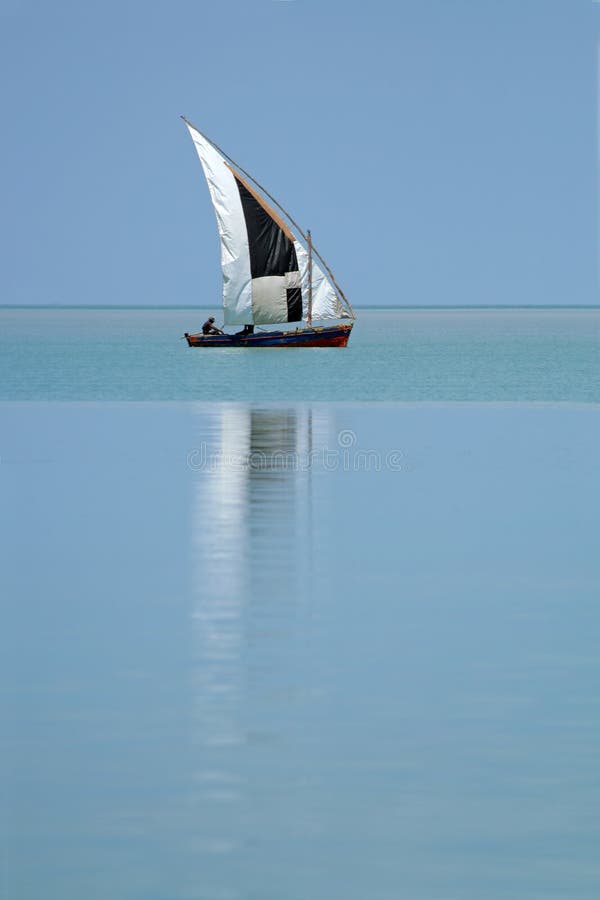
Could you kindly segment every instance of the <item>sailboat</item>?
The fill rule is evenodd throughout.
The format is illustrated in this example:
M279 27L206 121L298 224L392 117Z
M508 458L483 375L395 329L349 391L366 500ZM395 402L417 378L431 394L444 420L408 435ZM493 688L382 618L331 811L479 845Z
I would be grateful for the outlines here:
M223 285L222 299L225 326L245 326L237 333L184 333L188 346L204 348L285 346L290 347L343 347L347 345L356 316L329 267L313 245L310 230L305 234L283 207L247 172L182 115L200 159L216 215L221 245L221 261ZM288 324L299 323L295 329L265 330L259 327Z

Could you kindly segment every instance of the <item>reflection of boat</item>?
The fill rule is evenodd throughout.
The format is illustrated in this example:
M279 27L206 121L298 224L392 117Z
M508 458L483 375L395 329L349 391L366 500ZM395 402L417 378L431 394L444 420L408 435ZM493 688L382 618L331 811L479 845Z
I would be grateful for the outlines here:
M236 335L220 334L185 334L189 346L204 347L309 346L347 346L354 321L315 327L312 321L355 319L354 311L324 260L313 246L310 232L304 233L280 204L246 172L184 118L201 161L216 214L221 243L221 259L223 279L224 325L245 326L244 332ZM290 323L307 323L293 330L254 331L254 326ZM292 233L291 226L300 234L306 246ZM314 257L324 266L324 272Z

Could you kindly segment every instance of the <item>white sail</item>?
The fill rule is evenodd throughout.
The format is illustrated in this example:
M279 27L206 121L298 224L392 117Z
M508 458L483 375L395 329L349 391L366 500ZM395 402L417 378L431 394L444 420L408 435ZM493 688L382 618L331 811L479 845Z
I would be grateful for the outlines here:
M226 324L271 324L348 317L335 289L314 259L310 268L307 252L292 232L288 224L267 202L260 192L232 166L213 144L185 120L204 170L216 215L221 243L221 256L223 280L223 304ZM309 283L309 267L312 272L312 300L311 317L308 309Z
M239 191L234 175L225 160L209 141L187 122L186 123L202 165L215 211L221 243L221 261L223 281L223 305L226 324L244 324L253 322L252 311L252 293L248 239Z

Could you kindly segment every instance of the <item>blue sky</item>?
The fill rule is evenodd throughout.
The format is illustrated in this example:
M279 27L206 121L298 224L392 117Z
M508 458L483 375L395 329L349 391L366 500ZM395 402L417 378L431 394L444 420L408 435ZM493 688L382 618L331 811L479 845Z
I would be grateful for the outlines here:
M597 304L598 6L589 0L402 0L374 3L256 0L227 2L111 0L100 3L0 0L0 54L3 131L0 154L2 186L0 303L213 304L220 298L219 251L214 218L198 161L179 115L184 113L270 189L312 234L353 304Z

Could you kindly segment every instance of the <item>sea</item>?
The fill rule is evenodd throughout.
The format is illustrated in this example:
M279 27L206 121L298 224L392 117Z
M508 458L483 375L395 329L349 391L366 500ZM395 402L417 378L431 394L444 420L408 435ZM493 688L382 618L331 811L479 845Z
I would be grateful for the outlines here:
M0 660L0 895L3 900L594 900L600 895L600 531L600 308L362 309L347 349L189 349L181 334L199 329L208 311L195 308L5 308L0 308Z

